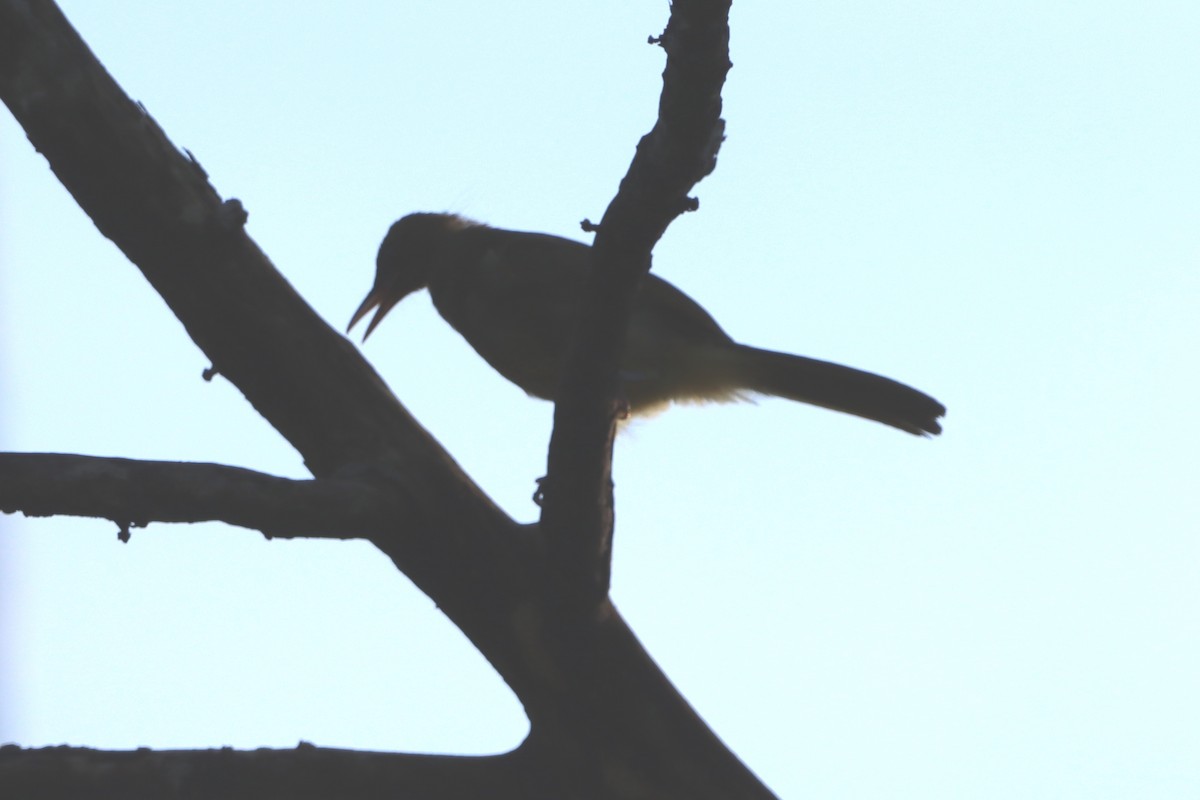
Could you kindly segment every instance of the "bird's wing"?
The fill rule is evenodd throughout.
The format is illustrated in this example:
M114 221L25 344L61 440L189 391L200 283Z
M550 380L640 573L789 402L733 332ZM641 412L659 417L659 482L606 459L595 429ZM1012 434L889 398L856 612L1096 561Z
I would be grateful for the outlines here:
M730 343L731 339L707 311L685 293L667 281L652 274L644 279L635 302L630 324L630 336L637 335L638 327L645 326L648 333L681 339L692 345L718 345Z
M481 243L481 250L476 258L471 293L478 304L478 313L490 317L496 329L508 331L511 335L531 337L542 343L540 347L558 353L564 348L574 328L580 292L585 282L589 248L580 243L550 235L493 230Z
M589 247L583 243L546 234L491 231L508 235L492 237L488 247L486 276L481 276L497 294L504 294L513 307L535 315L549 306L560 311L570 309L573 318L586 277ZM631 327L642 326L655 329L655 334L683 338L695 344L721 344L730 342L730 338L706 310L677 287L651 273L643 280L632 310Z
M468 232L472 256L459 259L458 263L471 265L460 290L453 293L455 309L443 300L438 309L494 368L532 394L549 398L557 386L557 374L576 323L580 296L586 281L589 257L588 245L550 235L485 228ZM633 384L654 384L672 369L671 364L696 347L729 345L731 340L707 312L678 288L651 274L644 279L631 309L622 375L631 395L639 395Z

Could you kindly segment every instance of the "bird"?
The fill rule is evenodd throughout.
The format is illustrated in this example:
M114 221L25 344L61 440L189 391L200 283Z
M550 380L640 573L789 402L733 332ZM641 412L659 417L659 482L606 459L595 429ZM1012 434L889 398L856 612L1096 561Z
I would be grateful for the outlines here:
M376 311L363 336L363 343L393 308L408 295L427 288L437 311L497 372L532 396L554 401L576 318L576 310L590 267L589 245L549 234L500 229L451 213L418 212L402 217L391 226L379 249L373 286L349 321L347 335L369 311ZM927 394L886 377L834 363L742 345L731 338L699 303L665 280L651 273L644 277L633 299L625 347L619 366L620 402L632 417L652 415L673 403L740 401L761 395L776 396L871 420L920 436L939 435L945 407Z

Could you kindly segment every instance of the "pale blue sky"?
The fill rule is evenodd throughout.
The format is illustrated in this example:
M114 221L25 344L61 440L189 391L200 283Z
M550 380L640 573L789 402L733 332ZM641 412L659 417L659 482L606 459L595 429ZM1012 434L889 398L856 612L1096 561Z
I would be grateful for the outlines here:
M876 370L929 391L949 406L945 436L931 441L789 403L676 409L637 426L618 443L615 600L646 645L718 734L783 798L1194 798L1200 794L1200 516L1195 354L1200 337L1200 93L1200 8L1193 3L1042 3L739 3L734 8L726 141L716 173L699 187L700 211L676 222L656 252L655 269L704 303L735 339ZM250 212L249 231L320 314L340 330L371 284L375 248L392 220L414 210L455 210L497 225L579 237L578 220L600 217L655 113L663 55L644 41L664 26L666 3L73 2L61 6L121 85ZM152 526L121 546L108 522L0 518L4 598L0 740L105 747L319 746L485 753L514 747L526 730L518 704L456 630L368 544L272 541L224 526ZM298 457L225 381L201 382L205 360L142 277L79 211L6 113L0 116L0 448L219 462L304 477ZM551 410L495 376L419 297L397 308L365 349L400 398L513 516L532 520L532 480L543 473Z

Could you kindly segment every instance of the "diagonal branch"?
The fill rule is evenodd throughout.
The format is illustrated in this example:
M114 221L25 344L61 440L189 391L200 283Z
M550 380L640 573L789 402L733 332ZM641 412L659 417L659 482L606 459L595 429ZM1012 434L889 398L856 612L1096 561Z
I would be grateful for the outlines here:
M366 538L406 517L405 497L364 482L337 479L291 480L246 469L215 464L151 461L39 453L0 453L0 511L35 516L67 515L109 519L124 525L143 527L151 522L189 522L218 521L260 531L270 537Z
M729 0L675 0L667 27L657 42L668 53L658 119L652 130L641 140L629 169L600 224L593 247L593 270L581 303L580 321L556 406L544 490L541 524L553 558L551 593L562 607L586 615L597 608L609 591L613 518L611 461L614 427L618 406L618 371L632 299L651 264L651 251L673 219L697 204L687 196L697 182L713 171L723 135L721 90L729 67Z
M46 0L3 0L0 9L0 94L35 146L95 225L139 268L213 364L300 453L313 474L321 478L349 465L389 459L398 448L439 466L438 475L468 484L469 480L434 440L411 418L352 344L327 325L274 267L242 227L246 217L238 200L223 202L197 161L172 144L144 107L127 97L54 5Z
M196 162L175 147L142 106L130 101L50 0L0 0L0 96L79 205L143 273L214 365L301 454L316 477L366 477L395 482L412 504L412 514L375 541L474 641L510 681L517 668L494 641L496 621L527 584L524 552L511 536L519 527L494 505L429 434L414 421L351 343L322 321L271 264L242 228L236 200L224 204Z
M240 225L239 203L223 203L195 161L177 149L143 108L129 99L50 0L0 0L0 96L79 205L143 273L214 365L301 454L316 478L370 478L390 485L410 502L410 513L371 539L456 623L513 686L534 682L507 631L512 604L528 593L527 538L514 535L521 528L494 505L429 434L415 422L350 342L321 320L271 264Z

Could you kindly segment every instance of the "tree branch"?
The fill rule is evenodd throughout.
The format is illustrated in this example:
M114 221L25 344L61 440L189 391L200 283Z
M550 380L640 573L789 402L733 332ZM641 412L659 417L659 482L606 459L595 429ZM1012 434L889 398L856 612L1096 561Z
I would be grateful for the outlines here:
M146 276L212 363L301 454L317 478L349 477L390 483L411 502L412 513L372 540L459 625L510 682L525 669L505 655L495 628L529 583L523 539L512 535L521 528L492 503L427 432L416 423L351 343L317 316L239 226L238 206L223 203L195 161L176 148L142 107L128 99L51 1L47 0L0 0L0 96L81 207Z
M121 524L143 527L151 522L189 522L218 521L260 531L270 537L366 538L407 516L403 496L363 482L337 479L291 480L250 470L216 464L151 461L39 453L0 453L0 511L35 516L67 515L109 519Z
M550 594L568 614L592 615L607 595L610 581L613 516L611 460L615 421L619 411L618 372L632 300L651 263L651 251L673 219L697 205L687 197L693 186L714 169L723 134L721 90L729 67L729 0L674 0L668 26L657 41L667 53L658 121L641 141L629 169L601 222L593 245L593 269L581 303L580 321L556 404L543 496L541 523L552 557Z
M265 798L338 798L346 800L457 800L486 797L501 800L523 800L536 797L539 777L525 758L517 753L485 757L421 756L341 750L302 744L293 750L236 751L231 749L186 751L99 751L86 748L58 747L24 750L12 746L0 747L0 785L11 798L181 798L192 800L261 800Z
M146 276L212 363L301 454L312 473L321 478L349 465L392 459L398 447L416 459L439 463L438 474L468 485L470 480L403 408L351 342L328 326L284 279L241 226L246 216L238 200L223 202L196 159L175 147L143 106L128 99L51 1L45 0L3 0L0 13L0 95L59 178L104 235L113 241ZM476 506L488 501L476 490Z
M147 277L213 364L302 455L315 477L371 479L406 497L411 512L371 539L460 627L514 688L536 685L531 668L511 634L512 609L531 592L529 536L489 500L430 435L413 420L351 343L321 320L270 263L238 223L237 209L223 203L194 160L177 149L142 107L128 99L50 0L0 0L0 96L81 207Z

